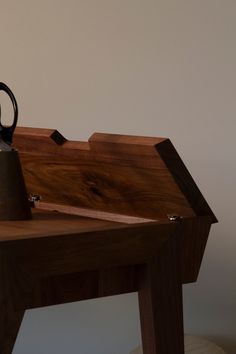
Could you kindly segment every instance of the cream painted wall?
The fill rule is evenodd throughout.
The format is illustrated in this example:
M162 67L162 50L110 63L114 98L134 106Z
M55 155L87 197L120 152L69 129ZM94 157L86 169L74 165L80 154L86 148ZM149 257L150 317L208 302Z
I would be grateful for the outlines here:
M219 219L220 223L213 227L198 282L185 287L184 295L186 332L212 339L232 354L236 352L236 257L235 222L236 178L235 143L236 121L236 35L236 2L232 0L135 0L0 0L0 80L9 84L17 97L20 109L20 125L58 128L67 138L85 140L95 131L100 131L157 136L168 136L172 140ZM140 342L137 298L135 294L31 311L27 311L13 354L126 354Z

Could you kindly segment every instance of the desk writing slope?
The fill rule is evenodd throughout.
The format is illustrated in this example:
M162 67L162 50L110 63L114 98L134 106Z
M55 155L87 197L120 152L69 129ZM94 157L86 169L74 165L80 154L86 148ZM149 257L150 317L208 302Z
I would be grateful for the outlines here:
M22 221L0 222L0 354L11 354L24 313L26 309L131 292L138 291L142 334L143 348L145 354L184 354L183 339L182 284L196 281L210 228L216 219L173 146L168 139L139 137L96 133L86 142L68 141L56 131L47 129L17 128L14 144L19 152L28 193L41 198L34 203L32 220ZM168 215L178 215L182 217L173 221Z

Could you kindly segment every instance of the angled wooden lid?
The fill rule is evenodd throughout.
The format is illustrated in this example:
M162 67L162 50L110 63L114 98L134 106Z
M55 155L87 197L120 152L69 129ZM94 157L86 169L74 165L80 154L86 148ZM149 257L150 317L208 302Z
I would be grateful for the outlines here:
M169 139L96 133L91 136L88 142L67 141L61 134L54 130L33 128L17 128L14 140L14 145L19 151L27 188L30 194L40 195L43 203L53 205L66 206L77 208L150 219L166 218L170 214L177 214L183 216L211 216L213 223L217 220L184 164Z

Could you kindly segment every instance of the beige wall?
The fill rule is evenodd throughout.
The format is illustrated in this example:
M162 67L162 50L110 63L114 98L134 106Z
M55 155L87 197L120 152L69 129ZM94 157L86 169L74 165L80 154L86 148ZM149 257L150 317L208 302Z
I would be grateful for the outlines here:
M231 0L44 0L0 0L0 80L8 83L17 96L20 109L20 125L58 128L66 137L74 139L86 139L95 131L101 131L170 137L180 153L220 221L212 230L198 283L185 287L184 298L186 331L213 339L231 354L236 353L236 315L235 204L236 163L235 158L236 106L236 48L235 44L236 22L236 2ZM31 311L27 313L13 354L75 354L126 354L140 342L137 301L136 294L127 296Z

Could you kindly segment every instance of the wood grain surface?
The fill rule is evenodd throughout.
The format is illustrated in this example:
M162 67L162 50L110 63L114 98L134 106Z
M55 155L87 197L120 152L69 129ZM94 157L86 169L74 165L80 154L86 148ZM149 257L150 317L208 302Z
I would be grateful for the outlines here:
M40 195L45 202L75 206L103 211L147 218L156 218L164 217L169 213L178 213L184 216L203 215L210 215L213 223L217 220L170 140L170 139L98 133L93 134L87 142L68 141L56 130L32 128L22 128L18 127L15 134L14 145L20 152L27 186L29 193ZM149 208L144 207L148 199Z
M155 219L166 216L172 213L179 213L184 216L194 216L195 212L168 169L155 148L164 139L112 135L102 134L96 134L92 136L87 144L64 141L56 131L18 128L14 140L14 146L19 150L28 192L41 196L43 202L67 205L133 216Z

